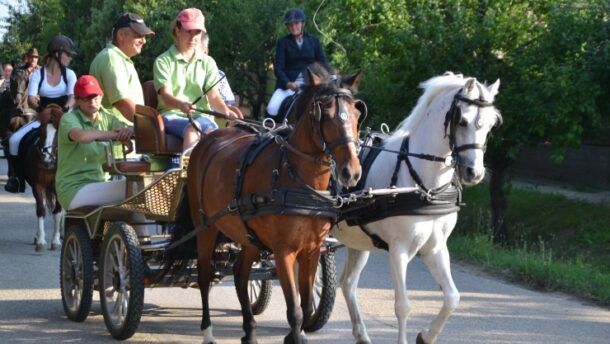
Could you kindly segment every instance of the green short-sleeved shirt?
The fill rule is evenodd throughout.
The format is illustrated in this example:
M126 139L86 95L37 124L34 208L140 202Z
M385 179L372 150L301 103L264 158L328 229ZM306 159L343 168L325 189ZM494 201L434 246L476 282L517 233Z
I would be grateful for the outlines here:
M168 87L173 95L179 99L193 102L196 98L201 96L201 100L195 103L195 107L207 110L211 110L207 98L203 95L203 91L213 88L217 89L218 85L214 85L218 79L218 69L215 60L211 57L196 49L196 55L191 61L187 61L178 51L174 44L170 48L156 58L153 69L154 75L154 84L157 91L164 86ZM187 116L181 112L168 108L159 96L158 109L163 114L172 111L177 114ZM212 116L200 114L195 112L192 117L197 118L203 116L209 117L214 120Z
M68 208L72 200L80 188L89 183L104 181L105 177L102 166L105 161L105 151L103 142L79 143L72 141L68 136L70 131L75 128L86 130L111 130L126 127L125 123L119 120L104 109L100 109L99 115L95 125L78 108L62 116L58 133L58 163L56 175L56 189L59 202L64 208Z
M142 87L136 70L133 61L117 47L109 42L106 47L100 52L96 56L91 63L89 72L97 79L104 94L102 101L102 107L107 110L127 124L131 124L128 120L124 118L120 112L113 104L123 99L129 99L137 104L144 105L144 99Z

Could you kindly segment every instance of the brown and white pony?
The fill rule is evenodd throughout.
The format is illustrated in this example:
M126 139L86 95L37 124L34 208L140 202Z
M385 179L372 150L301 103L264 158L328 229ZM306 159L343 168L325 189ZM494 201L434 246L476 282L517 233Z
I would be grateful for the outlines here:
M36 213L38 220L38 226L35 238L36 251L41 251L45 249L47 244L44 228L44 220L46 213L46 209L52 212L54 219L54 230L50 248L52 250L58 249L61 245L61 228L63 228L63 214L62 209L57 199L55 185L55 178L57 163L57 138L56 134L59 127L59 123L63 113L62 108L55 104L50 104L45 109L40 112L38 116L40 123L39 134L39 138L27 147L26 153L25 170L25 176L27 183L31 186L33 195L36 201Z
M201 328L204 332L204 343L214 343L208 301L211 276L211 262L217 237L220 233L240 245L242 249L233 269L238 297L241 305L245 335L241 343L257 343L255 330L256 326L249 300L247 287L252 263L259 257L261 245L273 252L278 276L284 295L287 308L287 319L291 329L284 343L306 343L302 329L312 314L312 289L322 243L331 227L331 219L327 217L287 214L282 211L245 220L236 211L219 216L235 199L236 182L235 173L240 170L240 158L249 151L249 147L258 136L236 126L214 131L201 140L192 152L188 167L188 193L194 225L208 227L199 232L197 239L199 282L203 308ZM357 155L358 121L361 113L353 96L360 80L360 74L343 80L331 75L320 66L308 68L310 84L304 89L296 109L300 116L291 133L284 141L279 137L261 149L248 167L243 169L240 199L282 190L296 188L323 191L327 190L332 172L336 174L341 183L354 186L360 176L361 168ZM295 263L298 263L298 280L295 276Z

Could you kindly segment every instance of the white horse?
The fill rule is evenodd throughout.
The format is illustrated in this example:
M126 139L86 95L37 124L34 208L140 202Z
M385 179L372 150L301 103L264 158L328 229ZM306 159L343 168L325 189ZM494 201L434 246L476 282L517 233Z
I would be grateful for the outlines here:
M382 201L377 208L361 209L355 211L357 217L367 213L374 216L367 219L360 219L356 225L349 225L345 219L332 229L332 235L345 244L348 249L347 259L340 281L349 311L353 327L352 331L357 343L371 343L357 304L356 290L359 278L371 251L387 250L395 294L395 311L398 321L398 343L407 343L407 317L411 309L407 295L406 282L407 265L418 252L443 292L444 302L441 310L428 329L424 329L418 334L417 343L434 343L449 317L458 304L460 296L451 276L449 254L446 242L456 223L461 189L451 185L455 175L462 185L475 185L484 178L485 172L483 161L488 135L493 127L500 125L502 118L492 104L499 87L499 80L487 88L474 79L448 73L442 76L435 77L421 84L424 92L410 116L403 120L393 134L383 141L379 154L373 161L367 174L363 175L364 183L361 190L373 189L385 195L384 201L393 198L388 196L391 187L412 192L402 194L411 198L392 209L390 202L384 204L391 208L384 215ZM409 207L414 200L429 199L423 207ZM431 203L440 203L440 208L430 207ZM443 195L449 195L450 201L443 201Z

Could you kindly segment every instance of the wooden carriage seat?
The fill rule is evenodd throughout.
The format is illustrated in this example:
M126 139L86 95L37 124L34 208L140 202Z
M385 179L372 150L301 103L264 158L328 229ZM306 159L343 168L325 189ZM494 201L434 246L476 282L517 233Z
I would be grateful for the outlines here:
M157 102L157 96L153 81L152 80L142 83L145 105L136 105L136 112L134 116L134 126L136 141L136 153L141 154L173 155L182 153L182 144L181 140L171 135L165 133L163 120L161 114L156 110Z

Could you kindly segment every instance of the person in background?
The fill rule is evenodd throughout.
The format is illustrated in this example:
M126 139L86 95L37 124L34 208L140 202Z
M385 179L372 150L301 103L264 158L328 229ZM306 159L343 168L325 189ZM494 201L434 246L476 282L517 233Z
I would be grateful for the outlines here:
M75 46L73 42L70 38L63 35L59 35L52 38L49 42L47 48L47 55L43 58L41 68L36 69L31 75L28 87L28 103L29 107L35 109L39 112L49 104L53 103L58 105L66 111L74 105L73 89L76 82L76 75L74 71L68 67L73 57L76 53Z
M145 23L140 15L133 13L126 13L117 18L113 26L112 42L108 43L104 49L98 53L91 63L89 71L98 81L100 86L104 93L101 106L128 124L132 123L136 104L144 105L144 98L141 84L133 62L132 58L141 53L143 47L146 43L146 37L155 34Z
M38 61L39 57L37 48L31 47L23 57L22 62L16 65L11 73L10 82L10 92L13 103L23 114L31 111L28 106L27 95L30 77L34 71L38 69Z
M70 38L59 34L50 40L47 47L47 53L43 59L42 68L37 68L31 73L28 89L28 106L38 112L43 110L48 104L55 104L67 111L74 103L73 91L76 80L76 74L67 66L71 63L72 56L76 54L74 43ZM20 143L27 134L36 128L40 127L40 122L36 119L19 128L9 139L9 150L7 160L14 172L5 185L5 190L12 193L25 192L25 174L23 161L19 161Z
M163 116L166 132L183 140L183 150L187 150L196 144L200 138L199 132L189 121L188 116L192 116L203 134L218 128L211 116L192 111L194 107L206 110L214 109L230 118L243 118L240 112L233 111L225 104L215 84L218 78L218 69L213 58L203 53L201 49L201 36L206 33L203 14L199 9L189 8L181 11L171 25L171 30L174 41L170 48L156 58L154 65L154 84L159 96L158 108Z
M226 105L236 106L237 104L234 93L231 88L225 73L219 69L218 72L218 88L220 95L225 103ZM206 34L202 36L201 43L201 47L204 54L209 55L209 35Z
M103 205L120 201L126 197L125 180L106 181L102 166L105 161L105 140L116 140L129 145L134 130L127 126L123 121L101 108L101 101L103 92L94 76L84 75L77 80L74 92L76 100L76 107L62 117L58 131L58 161L56 179L56 187L58 199L63 208L68 210L91 205Z
M304 72L307 67L315 62L327 65L327 61L323 51L322 46L318 38L305 32L305 14L300 8L291 8L285 14L283 20L289 34L278 40L276 47L276 51L274 67L274 71L276 78L276 88L267 106L267 112L272 116L276 116L282 102L285 98L294 94L301 87L305 84Z
M3 67L2 73L2 77L0 80L0 93L4 92L9 90L10 84L10 77L13 70L13 66L10 64L4 64Z

